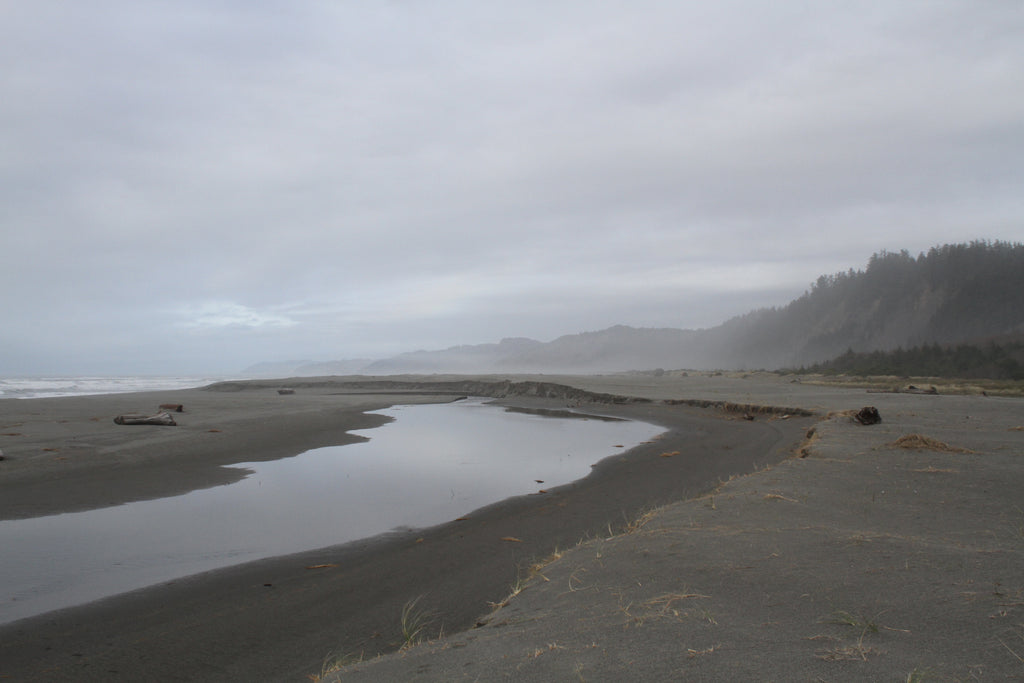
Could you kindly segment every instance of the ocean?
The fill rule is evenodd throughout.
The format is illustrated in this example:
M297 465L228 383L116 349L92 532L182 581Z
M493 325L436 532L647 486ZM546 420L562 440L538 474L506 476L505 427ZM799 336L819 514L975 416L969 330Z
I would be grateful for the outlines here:
M36 398L155 391L190 388L204 386L227 378L224 377L176 376L41 376L27 377L0 378L0 398Z

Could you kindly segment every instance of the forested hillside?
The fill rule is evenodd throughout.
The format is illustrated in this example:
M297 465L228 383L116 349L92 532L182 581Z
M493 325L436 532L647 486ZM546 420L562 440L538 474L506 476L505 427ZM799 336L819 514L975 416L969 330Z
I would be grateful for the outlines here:
M828 360L850 350L862 352L974 341L1024 331L1024 244L978 241L967 244L943 245L913 258L907 251L878 253L871 257L865 270L820 277L803 296L781 308L761 309L729 321L719 327L705 331L698 355L713 365L724 367L768 368L805 365Z
M947 345L927 344L906 349L900 348L890 351L855 352L851 350L831 360L791 370L800 373L859 375L863 376L880 375L931 377L954 377L968 379L1024 380L1024 341L993 341L984 343Z
M970 345L980 348L995 338L1013 339L1024 333L1024 244L978 241L967 244L943 245L913 257L906 251L876 253L863 269L822 276L799 298L782 307L755 310L713 328L698 330L639 328L618 325L603 330L567 335L546 343L517 337L496 343L454 347L443 350L411 352L369 363L357 371L357 361L346 362L344 371L377 374L450 372L454 373L595 372L659 369L772 369L805 367L847 354L868 354L919 347L919 356L938 368L940 354L951 355L942 362L945 368L958 367L969 351L947 352L949 345ZM1015 372L1011 363L1020 361L1016 347L983 362ZM297 374L322 373L342 365L307 364L296 370ZM881 363L881 355L876 354L870 358ZM1001 353L984 347L983 353ZM865 360L848 355L847 360Z

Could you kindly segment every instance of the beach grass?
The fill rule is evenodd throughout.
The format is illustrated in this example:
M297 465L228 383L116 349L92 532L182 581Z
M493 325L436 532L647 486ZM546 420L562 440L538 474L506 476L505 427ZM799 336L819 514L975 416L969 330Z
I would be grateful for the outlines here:
M911 386L920 387L935 387L938 394L1003 396L1014 397L1024 397L1024 380L967 379L963 378L893 376L807 375L799 375L799 383L808 385L863 389L872 391L897 393Z
M346 667L364 661L364 657L361 652L359 655L346 654L342 655L331 654L326 657L322 665L320 672L315 674L309 674L308 678L315 683L325 680L327 677L340 671Z
M434 621L437 615L433 612L419 607L420 602L424 596L421 595L406 602L401 611L400 622L403 641L402 649L407 649L414 646L423 640L424 632Z

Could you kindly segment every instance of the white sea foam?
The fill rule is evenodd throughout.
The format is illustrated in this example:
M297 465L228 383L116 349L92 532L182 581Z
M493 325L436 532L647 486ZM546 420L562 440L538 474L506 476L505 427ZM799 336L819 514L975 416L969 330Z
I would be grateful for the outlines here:
M0 378L0 398L36 398L169 390L204 386L224 378L215 377L172 376L50 376L37 377Z

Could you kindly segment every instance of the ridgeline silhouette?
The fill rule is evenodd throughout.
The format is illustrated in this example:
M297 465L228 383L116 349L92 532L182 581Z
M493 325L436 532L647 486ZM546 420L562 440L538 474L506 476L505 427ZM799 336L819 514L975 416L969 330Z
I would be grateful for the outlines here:
M1005 345L1024 338L1024 243L977 241L936 247L915 257L905 251L875 253L864 269L820 276L802 296L782 307L758 309L709 329L637 328L619 325L600 331L568 335L546 343L523 338L505 339L498 343L455 347L437 351L418 351L368 363L359 371L363 374L426 373L590 373L658 369L731 369L742 370L814 367L841 356L849 361L861 354L923 349L917 355L937 357L936 349L952 348L962 361L970 352L955 351L956 346L981 348L974 364L951 360L929 366L951 372L1016 373L1014 363L1022 363L1019 346L990 350L996 341ZM295 375L322 374L334 364L322 363L293 367ZM352 362L337 361L349 373L354 372Z

